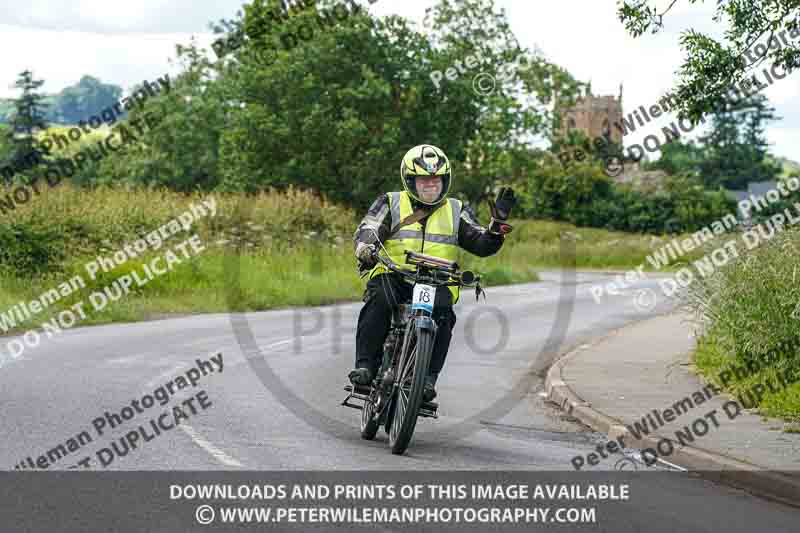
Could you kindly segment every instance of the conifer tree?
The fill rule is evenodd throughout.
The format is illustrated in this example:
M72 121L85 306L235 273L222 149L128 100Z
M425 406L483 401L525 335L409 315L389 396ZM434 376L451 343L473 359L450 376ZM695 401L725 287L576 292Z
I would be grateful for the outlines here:
M14 86L22 92L21 96L14 100L14 109L10 121L10 130L6 133L11 149L7 163L15 169L18 177L23 176L23 172L34 169L43 162L42 155L36 148L35 134L48 128L45 118L46 106L43 102L44 96L36 91L43 85L44 81L35 79L32 71L26 70L20 73Z

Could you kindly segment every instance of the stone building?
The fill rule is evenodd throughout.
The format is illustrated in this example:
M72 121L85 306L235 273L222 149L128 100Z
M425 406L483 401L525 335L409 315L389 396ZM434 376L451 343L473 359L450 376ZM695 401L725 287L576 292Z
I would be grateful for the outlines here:
M609 141L618 144L622 143L622 131L614 124L620 124L623 116L622 101L622 83L620 87L620 92L618 98L612 95L594 96L591 91L591 82L586 88L583 95L578 98L575 106L571 108L560 110L561 124L556 136L562 137L572 130L582 131L591 140L600 137L604 137Z

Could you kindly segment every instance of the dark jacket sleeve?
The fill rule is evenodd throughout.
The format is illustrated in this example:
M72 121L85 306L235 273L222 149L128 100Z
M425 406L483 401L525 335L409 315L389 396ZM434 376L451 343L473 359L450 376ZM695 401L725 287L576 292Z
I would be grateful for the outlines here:
M389 203L387 194L382 194L375 200L365 216L357 227L353 236L354 251L359 242L367 244L374 244L377 239L372 230L378 233L378 237L382 243L388 238L391 230L391 217L389 211Z
M489 233L485 227L480 226L467 209L462 209L461 212L458 237L460 246L469 252L480 257L485 257L490 256L498 252L502 246L504 241L504 236Z

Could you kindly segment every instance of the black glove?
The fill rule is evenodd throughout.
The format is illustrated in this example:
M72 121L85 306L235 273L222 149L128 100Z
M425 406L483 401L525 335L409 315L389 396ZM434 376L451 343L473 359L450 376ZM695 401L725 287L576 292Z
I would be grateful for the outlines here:
M511 232L513 228L510 224L505 223L517 201L513 190L509 187L502 187L499 192L494 203L489 202L489 206L492 217L488 231L494 234L504 235Z

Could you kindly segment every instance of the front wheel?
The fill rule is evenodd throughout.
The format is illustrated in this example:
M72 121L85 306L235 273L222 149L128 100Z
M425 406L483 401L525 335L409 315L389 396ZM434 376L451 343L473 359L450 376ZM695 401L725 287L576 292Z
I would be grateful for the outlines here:
M364 440L373 440L379 428L379 423L377 418L375 415L375 402L376 396L374 393L370 395L370 399L364 402L361 414L361 435Z
M404 453L408 446L413 434L417 420L418 411L422 401L426 376L428 371L433 343L433 331L412 327L410 333L413 337L409 340L398 366L398 374L393 402L393 409L389 439L392 453L400 455Z

